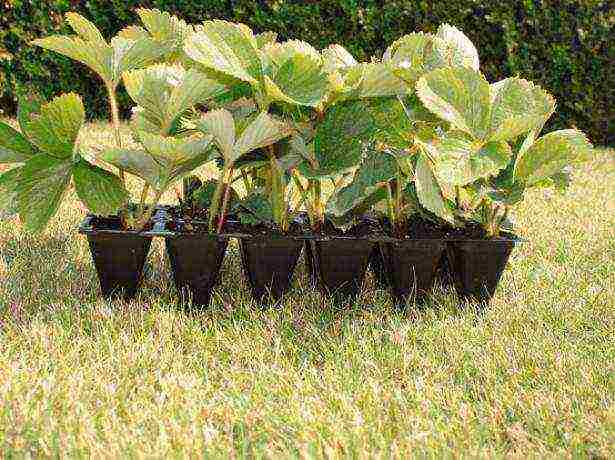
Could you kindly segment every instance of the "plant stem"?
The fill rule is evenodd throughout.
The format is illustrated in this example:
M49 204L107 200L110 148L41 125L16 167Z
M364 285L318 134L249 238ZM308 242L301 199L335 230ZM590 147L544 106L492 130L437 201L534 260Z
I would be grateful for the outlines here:
M139 225L140 230L143 230L152 216L155 209L155 207L158 203L161 197L164 192L164 188L156 191L155 196L153 203L149 206L147 210L142 216L141 221Z
M395 211L394 200L390 183L386 182L387 199L388 211L390 222L396 234L397 232L397 227Z
M225 164L223 168L222 172L216 185L216 187L209 211L209 215L208 224L209 230L212 234L214 231L214 222L219 210L221 197L229 167Z
M218 222L217 233L221 233L224 222L226 215L226 211L228 204L230 194L231 184L231 180L233 172L233 167L231 166L228 174L229 178L226 184L222 206L220 213L220 217Z
M319 231L321 227L324 223L324 213L322 208L321 191L321 184L320 180L316 179L312 179L310 182L310 188L312 189L314 202L313 206L315 211L315 220L313 224L313 230Z
M249 178L244 169L241 169L240 171L245 190L248 195L252 193L252 185L250 182Z
M150 185L147 183L145 183L142 190L140 198L140 208L143 209L146 200L149 192Z
M308 191L303 186L300 180L300 178L296 169L291 170L291 176L301 196L301 201L298 207L305 203L307 212L310 219L310 223L314 226L315 218L315 213L312 204L309 199L309 195Z
M114 130L115 141L117 148L122 148L122 141L121 136L120 125L119 110L116 97L115 88L112 84L106 84L107 89L110 107L112 122ZM125 174L124 170L122 168L118 168L119 170L119 176L122 184L125 188L126 183Z

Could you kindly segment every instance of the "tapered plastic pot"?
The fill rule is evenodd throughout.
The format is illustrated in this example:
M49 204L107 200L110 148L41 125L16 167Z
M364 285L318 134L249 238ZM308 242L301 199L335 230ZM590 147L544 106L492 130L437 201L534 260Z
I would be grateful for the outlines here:
M376 243L365 239L345 237L322 240L311 240L307 242L310 248L306 260L311 271L311 278L317 287L325 294L334 296L338 298L355 299L362 285L372 251Z
M296 265L301 253L304 242L293 238L280 236L259 236L240 239L240 248L243 272L250 285L253 297L256 301L261 302L268 300L278 301L289 290Z
M480 302L489 302L494 294L512 251L519 239L513 238L500 238L491 240L457 240L447 242L447 252L454 280L456 290L460 297L467 299L474 299Z
M369 262L369 268L373 275L377 287L384 288L389 287L390 285L389 277L388 277L383 257L383 252L381 247L384 243L376 243L370 255Z
M220 270L229 241L216 235L205 235L193 234L165 237L166 250L169 258L175 284L179 294L181 302L185 304L191 301L193 306L200 307L206 307L210 304L212 290L218 281Z
M387 275L395 302L399 305L405 304L411 298L418 303L422 303L433 287L437 267L446 249L445 241L440 239L420 239L410 240L381 243L380 247Z
M107 298L118 296L128 299L134 298L141 283L144 264L153 238L132 232L114 231L116 232L94 232L87 234L91 254L99 279L102 295Z

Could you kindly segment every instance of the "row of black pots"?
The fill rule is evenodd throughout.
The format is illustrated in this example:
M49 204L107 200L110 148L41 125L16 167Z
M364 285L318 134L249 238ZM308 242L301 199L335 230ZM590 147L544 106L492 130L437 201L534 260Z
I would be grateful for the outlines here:
M279 300L290 287L294 271L303 248L305 252L306 265L312 284L324 294L352 300L361 289L368 264L381 284L389 286L397 303L405 303L410 297L419 304L430 291L438 271L444 281L451 280L460 296L488 302L495 290L516 241L513 237L494 240L377 240L365 238L341 237L314 239L266 235L238 237L244 274L250 285L253 297L258 301ZM142 233L114 230L97 230L92 227L90 217L79 230L87 235L103 294L107 298L119 293L126 298L135 297L141 280L143 268L153 236L164 236L175 283L183 301L191 301L193 305L204 306L209 304L212 290L217 283L229 236L197 233L175 233L159 229Z

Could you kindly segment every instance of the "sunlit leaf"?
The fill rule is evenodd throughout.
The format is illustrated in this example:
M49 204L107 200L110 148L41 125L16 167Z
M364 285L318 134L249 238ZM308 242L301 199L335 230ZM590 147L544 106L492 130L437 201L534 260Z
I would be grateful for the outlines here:
M163 167L168 169L172 169L186 162L189 162L198 157L203 157L209 150L212 138L212 136L171 137L167 137L156 134L145 132L138 132L137 135L141 143L145 149L152 158Z
M358 206L378 190L395 178L397 173L397 167L395 158L386 152L373 149L369 149L365 157L354 175L352 182L335 193L328 205L328 211L339 217L346 214Z
M277 66L273 75L265 77L265 87L268 95L272 100L285 102L293 104L316 107L324 98L329 90L329 80L323 68L322 61L319 54L315 50L293 43L297 46L286 46L277 58Z
M438 50L443 56L449 66L457 66L470 68L474 70L479 70L479 58L477 50L469 38L461 31L455 27L448 24L443 24L437 29L436 37L444 41L448 45L445 47L438 46Z
M375 127L373 118L361 101L349 101L334 105L327 113L323 121L319 124L315 134L314 143L315 154L318 161L319 169L311 172L303 169L303 173L315 176L327 176L339 174L352 169L359 163L365 147L373 138Z
M196 32L187 38L184 49L187 55L196 62L210 69L256 85L262 78L262 68L256 40L251 32L245 26L220 20L205 22Z
M478 72L465 68L458 67L435 70L420 78L417 84L417 94L424 105L431 111L446 121L450 122L453 127L472 135L478 139L483 139L488 133L490 125L490 87L485 78Z
M362 63L352 67L348 68L344 76L344 85L350 89L346 95L347 98L366 98L392 96L409 93L412 89L406 83L392 72L389 66L383 63Z
M419 78L429 71L443 67L447 64L444 58L437 50L437 48L446 46L442 40L429 34L419 33L411 33L400 38L390 45L385 52L383 56L383 62L389 66L395 75L402 79L408 84L413 86Z
M341 69L354 66L358 64L354 57L342 46L338 44L333 44L321 51L324 65L324 71L328 73Z
M439 184L434 173L432 163L425 154L421 153L417 158L415 168L415 186L416 194L421 205L429 211L448 222L453 223L454 219L453 213L446 204Z
M146 130L165 135L169 134L172 128L187 111L196 104L202 103L222 92L224 88L221 84L210 79L198 71L193 69L186 71L180 66L161 64L125 73L123 77L125 86L130 96L143 109L141 117L145 118L153 129Z
M114 77L112 61L113 62L114 51L112 47L106 44L93 43L76 36L63 36L55 35L40 39L34 40L32 44L61 54L82 63L91 69L106 82L112 82Z
M459 132L453 132L448 135L434 141L426 146L435 164L435 172L439 182L448 184L459 185L468 184L480 178L485 178L495 175L502 169L506 167L512 156L512 150L506 142L491 142L483 144Z
M233 149L233 153L231 161L235 161L244 154L253 150L269 146L290 135L292 131L288 125L274 118L270 115L266 113L261 113L245 129L237 141Z
M80 97L72 92L56 97L52 101L40 105L36 104L27 109L23 109L20 114L20 122L23 132L38 148L52 156L61 159L70 158L73 153L74 147L79 131L85 120L84 108Z
M536 140L528 150L522 156L518 157L515 172L515 181L530 186L536 185L541 181L560 173L568 166L590 160L593 147L584 134L577 130L569 129L555 131L547 134Z
M21 169L17 188L20 217L26 229L33 232L41 231L55 214L66 191L70 182L72 161L61 160L45 154L39 154L29 160Z
M213 140L225 158L232 162L233 154L233 148L235 144L235 123L232 115L227 109L219 109L205 113L198 121L197 126L202 133L213 135Z
M265 46L274 44L277 40L277 33L268 31L256 35L255 38L259 49L263 49Z
M510 140L533 129L540 129L555 110L555 100L548 93L529 81L518 78L508 78L490 86L492 103L491 118L491 132L488 139L495 141L500 140Z
M84 159L80 159L73 167L72 173L76 192L79 198L88 208L90 212L99 215L110 215L115 213L122 205L128 201L129 195L118 177L111 173L101 168L91 164Z
M36 154L36 150L24 136L16 130L7 124L0 122L0 163L23 163Z
M0 175L0 218L10 217L18 213L18 189L21 171L24 166L20 166L6 171Z
M110 149L105 151L101 154L100 158L106 162L129 173L134 175L157 187L164 181L164 174L160 165L144 150L116 149Z

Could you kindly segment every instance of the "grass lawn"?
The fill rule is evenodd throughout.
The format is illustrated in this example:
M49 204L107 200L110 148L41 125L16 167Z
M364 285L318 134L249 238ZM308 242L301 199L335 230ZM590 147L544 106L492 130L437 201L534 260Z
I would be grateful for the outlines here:
M362 296L352 305L333 304L307 288L302 266L298 267L296 287L279 309L260 309L253 304L240 272L237 245L230 247L212 307L192 314L175 307L176 297L162 242L156 241L150 253L148 275L140 298L128 304L102 301L85 238L74 231L85 210L74 201L67 204L43 235L24 235L17 220L0 221L0 456L160 456L190 454L321 457L431 455L436 456L615 456L615 152L601 149L593 162L577 172L572 187L565 196L545 191L533 191L515 213L519 233L530 241L516 249L491 306L485 311L460 303L452 293L437 288L427 308L395 311L386 290L377 289L369 275ZM113 140L106 125L94 124L85 129L82 144L88 150Z

